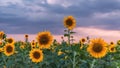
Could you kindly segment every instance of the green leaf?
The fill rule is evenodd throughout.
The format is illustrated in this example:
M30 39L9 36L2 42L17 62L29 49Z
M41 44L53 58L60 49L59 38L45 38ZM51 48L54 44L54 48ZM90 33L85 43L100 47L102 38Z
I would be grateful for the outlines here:
M75 32L70 32L70 34L73 34L77 32Z
M5 33L3 36L3 39L7 37L7 35Z
M64 37L69 36L69 34L64 34Z

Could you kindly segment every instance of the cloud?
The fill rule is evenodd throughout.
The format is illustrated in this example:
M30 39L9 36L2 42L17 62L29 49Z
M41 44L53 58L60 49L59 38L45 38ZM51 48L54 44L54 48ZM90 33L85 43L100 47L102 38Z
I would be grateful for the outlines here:
M108 41L108 43L112 41L116 43L116 41L120 39L120 32L117 30L109 30L111 31L96 28L92 28L82 27L78 27L80 28L76 28L74 31L78 32L77 33L73 35L73 36L75 40L74 42L80 42L78 41L82 38L86 38L88 35L90 38L91 39L97 38L101 38L104 39L107 43ZM20 40L24 41L25 40L24 37L25 34L9 34L6 36L11 37L13 37L16 41ZM64 35L60 34L62 35L53 35L53 38L57 40L59 42L60 42L62 41L61 37ZM29 41L36 40L36 38L37 34L29 34ZM64 40L67 41L67 37L64 37Z
M18 34L27 33L34 34L40 31L46 30L50 30L52 33L57 34L63 34L64 28L63 24L63 20L64 16L73 15L75 18L77 22L77 27L86 27L90 28L92 27L107 30L118 30L120 29L119 25L120 25L119 21L120 13L120 1L118 0L75 0L77 1L69 0L18 0L0 0L0 30L4 30L7 33L14 33Z
M102 38L106 40L107 42L114 41L114 42L120 39L120 31L118 30L107 30L96 28L90 27L92 28L83 27L79 27L74 30L77 32L74 36L75 36L75 39L79 40L78 36L79 38L80 36L80 38L89 36L91 39L96 38Z
M23 5L23 1L21 0L11 0L13 1L9 0L0 0L0 6L8 6L12 4L21 5Z

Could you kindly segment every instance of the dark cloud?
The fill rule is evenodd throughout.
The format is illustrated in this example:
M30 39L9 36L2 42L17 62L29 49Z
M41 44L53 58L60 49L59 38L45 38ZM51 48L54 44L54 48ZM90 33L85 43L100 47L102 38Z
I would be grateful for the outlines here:
M120 29L119 24L120 26L119 20L120 22L119 18L120 16L119 16L115 18L108 18L110 17L104 18L93 18L95 13L100 13L102 14L116 11L120 11L120 2L119 2L116 0L80 0L82 1L76 0L76 2L72 1L70 2L73 4L67 7L61 6L61 4L57 4L53 5L50 4L45 0L45 3L38 2L37 0L34 1L23 1L23 5L11 4L7 6L0 6L0 30L3 30L8 33L20 33L18 34L27 33L34 33L34 34L40 31L46 30L50 30L51 32L55 34L59 34L63 33L64 28L63 24L63 20L64 16L71 15L72 15L76 18L77 22L77 27L95 27L103 29L112 30L118 30Z

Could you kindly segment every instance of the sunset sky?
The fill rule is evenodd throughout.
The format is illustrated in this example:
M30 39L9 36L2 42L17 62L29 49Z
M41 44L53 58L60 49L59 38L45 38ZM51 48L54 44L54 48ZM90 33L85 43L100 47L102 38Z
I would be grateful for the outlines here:
M0 32L1 30L4 31L7 35L8 33L8 37L13 37L17 40L22 40L24 39L23 35L25 34L29 34L30 36L30 40L35 39L37 33L42 31L47 30L51 32L54 36L54 38L55 38L60 41L60 37L64 34L64 29L65 29L63 25L63 20L65 16L71 15L75 17L76 21L77 24L75 29L73 31L77 32L76 33L75 36L76 40L78 40L83 37L89 36L91 38L99 38L99 37L103 38L107 41L115 41L119 39L120 39L120 0L0 0Z

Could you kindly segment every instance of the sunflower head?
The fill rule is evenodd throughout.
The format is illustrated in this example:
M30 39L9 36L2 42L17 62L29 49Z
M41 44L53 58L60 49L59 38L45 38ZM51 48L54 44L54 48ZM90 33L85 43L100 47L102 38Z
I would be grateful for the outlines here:
M109 48L109 52L116 52L116 48L114 44L112 45L110 45Z
M2 40L4 36L4 32L2 31L0 31L0 40Z
M41 50L39 49L34 49L30 51L29 56L32 61L32 62L39 63L37 62L42 62L43 60L43 54Z
M10 44L14 44L14 39L12 38L7 38L7 42Z
M37 43L33 40L31 43L31 46L35 46L36 44Z
M86 42L86 39L85 38L81 38L80 41L81 45L82 44Z
M37 47L35 46L31 46L31 50L35 49Z
M89 53L89 54L95 58L101 58L105 56L107 52L107 46L106 48L107 45L106 41L105 43L103 39L99 38L98 38L96 39L91 40L87 49L87 50Z
M4 47L4 53L6 56L10 56L10 55L14 54L14 47L15 49L14 45L10 44L6 44Z
M28 34L25 34L25 38L28 38Z
M117 44L120 45L120 40L119 41L118 39Z
M115 42L110 42L110 45L113 45L114 43Z
M39 45L40 48L49 48L52 43L53 39L53 37L50 32L46 31L44 32L39 32L37 37L37 41Z
M70 30L72 30L76 25L76 21L73 16L67 16L69 17L65 17L64 20L64 26Z
M31 43L31 49L35 49L37 46L35 41L33 40Z

